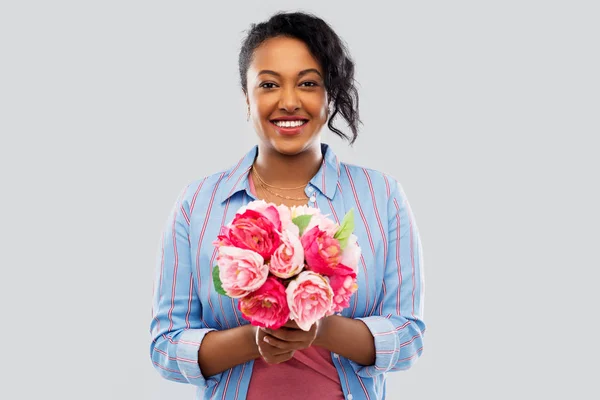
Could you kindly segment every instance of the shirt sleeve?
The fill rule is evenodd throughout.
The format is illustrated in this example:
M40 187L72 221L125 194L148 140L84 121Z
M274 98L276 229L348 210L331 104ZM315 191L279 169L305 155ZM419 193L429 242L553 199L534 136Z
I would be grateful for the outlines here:
M424 281L422 247L418 229L408 201L402 187L395 179L391 179L391 193L388 203L388 243L384 274L384 283L377 309L379 315L357 318L365 323L373 335L376 353L375 365L363 366L351 361L353 368L359 376L370 377L389 372L409 369L421 355L423 350L423 337L426 327L423 319Z
M152 363L161 376L172 381L191 384L206 389L213 387L220 381L222 373L209 378L202 375L198 363L198 351L205 335L214 329L208 327L202 320L202 307L197 294L194 282L189 236L190 216L189 202L185 200L190 184L182 192L170 213L162 233L156 261L150 330L152 338L150 352Z

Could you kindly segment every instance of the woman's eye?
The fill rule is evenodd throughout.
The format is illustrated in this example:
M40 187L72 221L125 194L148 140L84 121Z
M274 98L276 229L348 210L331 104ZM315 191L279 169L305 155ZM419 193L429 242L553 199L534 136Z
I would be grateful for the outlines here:
M275 84L270 82L265 82L260 85L261 88L270 89L274 88L275 86Z
M301 83L301 86L312 87L317 86L318 85L314 82L308 81L309 82L305 82Z

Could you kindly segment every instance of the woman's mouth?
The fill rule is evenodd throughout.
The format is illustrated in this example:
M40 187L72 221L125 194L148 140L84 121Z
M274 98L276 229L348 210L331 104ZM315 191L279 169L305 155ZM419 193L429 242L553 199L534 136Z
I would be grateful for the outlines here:
M308 122L308 120L302 119L296 120L272 120L270 121L275 127L278 133L285 135L295 135L300 133L302 129Z

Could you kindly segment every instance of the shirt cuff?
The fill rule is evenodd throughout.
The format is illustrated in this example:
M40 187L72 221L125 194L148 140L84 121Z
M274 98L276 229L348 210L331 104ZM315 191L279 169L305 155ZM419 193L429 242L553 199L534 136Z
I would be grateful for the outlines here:
M206 388L219 382L217 379L206 379L201 373L198 361L198 352L201 344L206 334L216 329L185 329L179 336L176 349L176 356L178 365L181 372L190 384Z
M351 362L357 374L368 377L387 372L391 370L395 364L394 355L396 354L398 343L398 337L396 328L390 319L379 316L369 316L371 317L355 318L366 324L374 338L375 354L375 364L370 366L363 366L355 362Z

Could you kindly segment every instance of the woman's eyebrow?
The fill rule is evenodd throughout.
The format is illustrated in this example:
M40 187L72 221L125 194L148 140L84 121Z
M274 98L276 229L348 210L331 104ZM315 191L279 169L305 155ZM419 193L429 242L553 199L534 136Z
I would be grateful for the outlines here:
M322 76L320 72L317 69L313 68L309 68L311 69L306 69L302 71L299 72L298 77L303 76L309 73L313 72L317 74L322 78Z
M298 77L300 77L312 72L318 74L322 79L322 75L317 69L313 68L309 68L301 71L298 73ZM262 70L256 75L258 76L263 74L267 74L272 75L279 77L282 75L272 70Z

